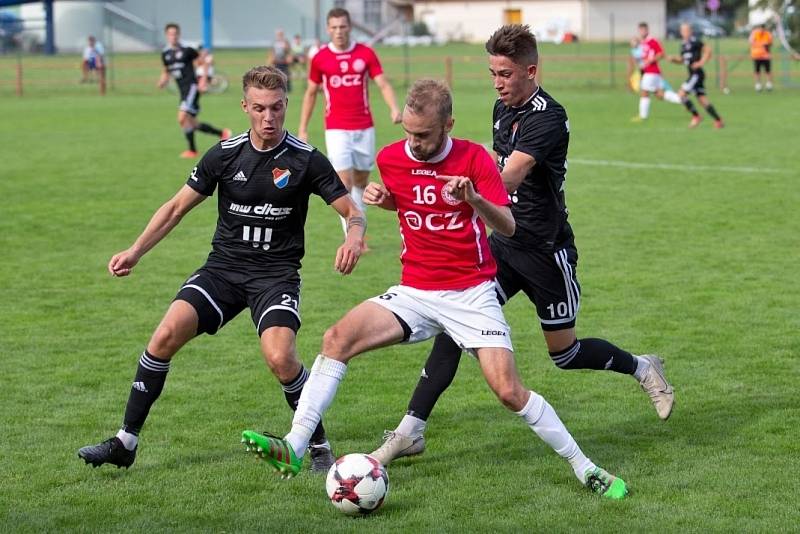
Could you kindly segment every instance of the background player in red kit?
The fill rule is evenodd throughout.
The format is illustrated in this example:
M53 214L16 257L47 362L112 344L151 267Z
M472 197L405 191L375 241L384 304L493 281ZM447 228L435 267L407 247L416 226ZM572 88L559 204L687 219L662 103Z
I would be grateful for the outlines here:
M641 65L642 75L640 86L639 115L635 119L640 121L648 118L650 107L650 95L655 94L657 98L664 100L664 88L662 80L661 71L658 63L664 56L664 51L660 42L655 38L649 34L649 28L647 22L641 22L638 26L638 30L641 41L642 52Z
M403 241L401 283L355 307L325 333L322 346L300 398L290 433L284 438L245 430L243 440L275 469L290 477L299 472L306 446L317 423L333 399L350 359L364 352L391 344L420 342L446 331L459 345L476 355L486 380L501 402L524 420L534 432L570 463L577 478L594 492L612 498L623 498L627 492L626 483L593 464L582 452L545 398L523 386L516 369L508 326L500 308L495 285L496 264L489 250L486 226L505 236L514 235L515 225L509 206L510 202L498 170L492 158L481 145L448 136L453 125L451 96L446 84L431 80L418 80L409 91L402 121L407 139L389 145L380 152L377 161L384 185L369 183L364 195L366 203L397 212Z
M374 124L369 105L368 86L370 77L375 81L389 109L392 122L399 123L401 116L392 87L384 75L381 65L373 49L363 44L350 41L351 22L348 10L334 7L327 15L327 30L331 40L330 44L321 48L311 61L309 68L308 86L304 96L297 136L304 141L308 141L308 125L315 106L317 92L321 88L325 95L325 136L327 156L359 208L364 212L362 197L373 164L375 153L375 137Z

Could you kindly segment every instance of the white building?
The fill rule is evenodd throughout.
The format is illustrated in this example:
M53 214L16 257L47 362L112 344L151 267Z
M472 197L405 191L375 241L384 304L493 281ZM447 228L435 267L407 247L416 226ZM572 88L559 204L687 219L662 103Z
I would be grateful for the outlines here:
M629 36L635 35L637 23L647 21L654 36L663 37L666 31L666 0L418 0L414 2L414 20L424 22L437 39L483 42L501 25L509 23L528 24L543 40L557 40L567 32L577 35L580 39L597 41L624 40Z

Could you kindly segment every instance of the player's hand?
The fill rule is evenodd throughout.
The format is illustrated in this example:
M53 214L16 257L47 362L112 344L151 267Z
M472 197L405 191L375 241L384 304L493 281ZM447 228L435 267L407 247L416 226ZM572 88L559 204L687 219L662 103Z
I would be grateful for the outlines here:
M367 205L382 206L383 203L391 199L391 195L384 185L373 182L369 182L363 192L363 200Z
M299 130L298 133L297 138L301 141L305 143L308 143L308 132L304 130Z
M117 254L112 257L108 264L108 270L112 276L120 277L129 275L132 271L133 267L137 264L140 258L136 253L128 249Z
M363 239L358 237L348 237L342 245L338 248L335 263L335 269L343 275L349 275L354 269L358 261L363 249Z
M157 83L157 88L159 89L163 89L166 87L167 83L167 81L163 80L159 80Z
M395 110L390 111L390 117L393 124L398 124L401 122L402 118L402 112L399 110L395 109Z
M704 64L700 61L695 61L697 62L693 62L690 66L691 69L695 70L701 68L703 65Z
M206 93L208 89L208 82L206 81L199 81L198 84L198 89L200 93Z
M476 201L480 198L480 195L475 191L474 186L470 178L461 176L454 176L438 175L437 179L448 181L444 186L445 191L449 193L458 200L465 201L470 204Z

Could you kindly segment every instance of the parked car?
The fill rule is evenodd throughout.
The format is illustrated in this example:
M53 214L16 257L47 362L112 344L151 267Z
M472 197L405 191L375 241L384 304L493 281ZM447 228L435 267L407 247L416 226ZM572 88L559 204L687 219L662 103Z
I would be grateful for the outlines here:
M687 22L691 24L696 34L706 37L722 37L727 34L724 28L708 19L697 17L690 19L685 19L676 17L668 20L667 27L667 38L680 38L680 33L679 28L682 23Z

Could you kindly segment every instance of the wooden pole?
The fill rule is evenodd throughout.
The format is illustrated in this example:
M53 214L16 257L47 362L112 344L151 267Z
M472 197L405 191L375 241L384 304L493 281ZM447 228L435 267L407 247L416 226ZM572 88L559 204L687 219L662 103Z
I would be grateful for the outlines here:
M21 54L19 51L17 55L16 74L16 95L20 97L23 96L23 70Z
M448 87L452 90L454 82L453 77L453 61L451 56L447 56L445 59L445 77Z
M727 83L728 73L728 62L726 56L719 56L718 60L719 68L719 87L724 93L728 87Z

